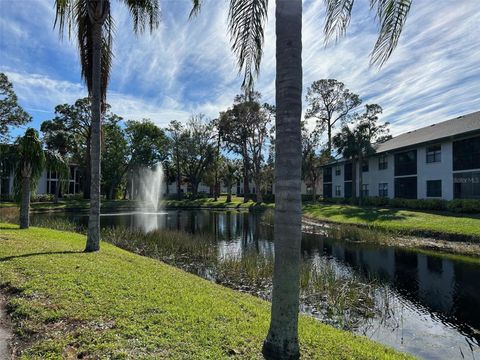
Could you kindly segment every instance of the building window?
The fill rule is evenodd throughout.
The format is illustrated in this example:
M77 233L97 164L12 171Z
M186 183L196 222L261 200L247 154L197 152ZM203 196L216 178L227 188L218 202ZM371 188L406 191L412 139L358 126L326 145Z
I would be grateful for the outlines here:
M378 160L379 160L378 166L379 170L384 170L388 168L388 164L387 155L381 155Z
M388 197L388 183L379 183L379 197Z
M369 185L367 184L362 184L362 187L361 192L362 196L366 197L369 196Z
M332 184L323 184L323 197L326 198L331 198L332 196Z
M362 163L362 172L368 172L369 170L369 164L368 160L364 160Z
M403 152L395 154L395 176L414 175L417 173L417 150L411 150Z
M352 179L352 163L346 163L344 166L344 181L351 181Z
M395 178L395 198L416 199L417 197L417 178L417 176L411 177Z
M351 181L347 181L349 182L344 182L344 197L347 198L351 198L352 196L352 186L353 186Z
M427 163L431 163L440 162L441 160L441 147L440 145L437 145L433 146L427 147L426 152L426 161Z
M430 180L426 182L427 184L427 197L441 197L442 195L442 184L441 180Z
M335 175L338 176L342 175L341 174L341 169L340 165L336 165L335 171Z
M332 168L330 167L325 167L323 170L323 181L324 183L328 183L332 182Z
M472 138L453 142L453 171L460 170L480 169L480 137Z
M478 172L469 172L457 173L453 174L454 192L454 198L473 199L480 199L480 171Z
M341 195L341 187L340 185L336 185L335 188L335 195L336 197L340 197Z

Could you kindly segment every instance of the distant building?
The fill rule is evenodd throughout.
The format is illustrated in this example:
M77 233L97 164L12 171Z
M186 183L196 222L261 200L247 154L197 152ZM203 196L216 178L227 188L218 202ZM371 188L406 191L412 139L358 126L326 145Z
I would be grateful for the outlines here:
M59 181L57 173L49 170L44 170L39 179L37 185L36 194L42 195L45 194L50 194L54 195ZM69 167L69 176L68 185L61 195L69 194L74 195L82 192L80 170L78 165L71 164ZM0 180L0 195L12 195L14 191L14 173L10 171L9 175L3 176Z
M361 190L358 185L358 176L356 176L356 195L375 196L393 198L422 199L480 199L480 111L425 127L397 136L379 145L375 153L367 158L363 164L356 164L356 174L363 171L363 183ZM323 197L352 197L352 161L341 159L323 167Z

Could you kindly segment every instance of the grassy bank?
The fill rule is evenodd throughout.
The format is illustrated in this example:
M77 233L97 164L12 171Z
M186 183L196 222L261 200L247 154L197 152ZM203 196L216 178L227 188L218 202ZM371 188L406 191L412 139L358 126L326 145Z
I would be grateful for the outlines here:
M480 241L480 215L463 215L451 213L417 211L387 208L363 207L348 205L320 204L304 204L303 209L303 214L310 218L318 220L344 224L350 224L373 227L402 234L432 237L439 237L449 240L465 240Z
M191 199L173 200L174 199L162 201L167 208L203 208L226 209L261 209L271 207L273 207L273 204L257 203L251 200L247 202L243 203L243 197L238 197L232 196L232 202L226 202L226 196L221 196L216 201L212 198Z
M130 253L105 243L100 253L83 254L84 236L76 234L37 228L18 230L15 226L3 224L0 236L0 285L9 295L8 309L14 323L22 354L26 358L74 358L79 357L200 359L241 358L261 358L259 350L268 328L269 310L268 303L249 295L239 293L214 284L160 262ZM326 359L409 358L361 337L329 327L309 318L300 317L300 336L304 359Z

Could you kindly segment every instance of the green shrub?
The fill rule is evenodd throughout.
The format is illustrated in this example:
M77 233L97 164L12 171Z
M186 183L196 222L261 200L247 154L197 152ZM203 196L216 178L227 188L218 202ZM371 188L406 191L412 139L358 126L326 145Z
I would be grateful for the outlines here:
M50 202L54 200L54 195L50 194L36 194L31 196L31 201L34 202Z
M446 206L447 210L454 212L461 213L480 213L480 200L468 199L454 199L456 200L449 201Z

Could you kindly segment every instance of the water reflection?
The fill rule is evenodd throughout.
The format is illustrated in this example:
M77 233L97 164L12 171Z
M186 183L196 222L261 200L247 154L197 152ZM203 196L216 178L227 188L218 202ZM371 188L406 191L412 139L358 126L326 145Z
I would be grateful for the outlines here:
M344 273L355 272L367 279L377 279L380 285L378 291L387 293L388 304L384 306L385 312L358 330L374 339L425 358L461 358L460 348L467 357L479 356L480 328L480 294L479 289L480 265L450 259L406 250L363 243L336 241L317 234L305 233L302 242L302 252L304 259L319 261L320 258L333 264L337 270ZM273 254L273 228L270 213L195 211L188 211L168 211L162 215L154 215L159 228L167 228L187 231L196 234L205 233L215 238L218 245L218 253L221 257L233 254L239 256L253 250L268 255ZM117 226L142 227L132 214L120 215L115 216L102 216L102 226ZM87 217L82 215L67 214L73 221L86 223ZM474 354L470 348L469 343L473 346ZM35 216L58 216L58 215L39 215Z

